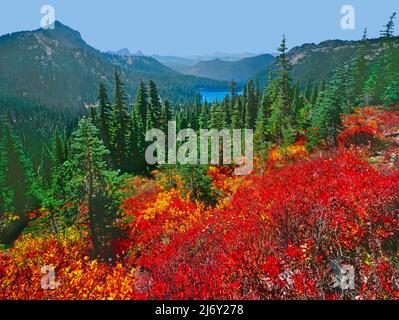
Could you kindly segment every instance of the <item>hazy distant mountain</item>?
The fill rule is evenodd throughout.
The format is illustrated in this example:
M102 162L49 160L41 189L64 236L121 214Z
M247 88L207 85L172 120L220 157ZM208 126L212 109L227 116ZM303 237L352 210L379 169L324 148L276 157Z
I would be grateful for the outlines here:
M247 52L241 53L230 53L216 52L216 53L208 55L198 55L188 56L187 58L195 59L201 61L213 60L218 59L225 61L235 62L243 59L248 58L254 57L262 55L263 54L255 53L251 53Z
M117 55L124 56L130 56L132 55L129 50L130 49L125 48L120 50L114 53Z
M152 56L160 62L169 67L178 71L184 71L184 67L188 66L192 66L202 61L209 61L213 60L218 59L225 61L233 62L241 60L246 58L258 56L261 54L247 53L230 54L228 53L213 53L215 54L201 55L193 55L180 57L178 56L170 56L154 55Z
M107 51L107 53L116 55L124 57L133 56L144 56L144 54L140 51L135 52L137 53L131 53L129 49L125 48L122 49L115 52L113 51Z
M133 96L140 81L152 79L157 83L161 97L167 97L175 102L189 101L201 88L222 89L228 87L226 83L183 75L165 66L151 57L114 54L103 53L87 45L78 32L56 21L54 30L40 30L19 32L0 37L0 93L13 94L26 99L50 105L70 107L80 107L86 103L92 103L96 101L99 82L103 81L112 94L114 70L117 65L125 84L125 88L129 98Z
M181 69L185 67L194 65L200 61L196 60L182 57L174 56L169 56L153 55L152 57L166 66L170 68L180 72Z
M269 54L265 54L236 61L225 61L220 59L216 59L208 61L202 61L192 66L183 66L179 68L179 71L186 74L209 78L217 80L229 81L232 80L239 82L247 81L253 77L261 70L276 58Z

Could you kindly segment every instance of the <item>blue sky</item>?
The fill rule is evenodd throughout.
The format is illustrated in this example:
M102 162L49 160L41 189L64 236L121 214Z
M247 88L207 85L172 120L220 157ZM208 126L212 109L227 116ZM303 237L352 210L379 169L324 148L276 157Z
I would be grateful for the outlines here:
M392 12L399 11L399 0L381 0L375 1L361 0L228 0L81 0L1 0L0 8L0 34L39 28L41 18L40 7L47 4L53 5L56 11L56 19L80 32L85 40L92 46L101 50L115 50L126 47L133 51L141 50L147 54L162 54L181 55L204 54L219 52L237 53L242 52L275 52L282 36L285 32L290 47L308 42L318 42L329 39L361 39L363 28L368 26L370 37L375 37ZM342 6L348 4L354 6L356 14L356 30L343 30L340 26L341 15L340 11ZM399 29L399 19L397 23Z

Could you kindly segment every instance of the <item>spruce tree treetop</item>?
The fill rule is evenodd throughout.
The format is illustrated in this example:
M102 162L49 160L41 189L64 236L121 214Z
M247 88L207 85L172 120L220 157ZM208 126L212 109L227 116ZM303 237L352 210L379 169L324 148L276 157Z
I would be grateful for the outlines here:
M126 101L126 96L123 88L123 84L118 73L115 68L115 93L113 110L112 117L112 125L110 130L111 134L111 146L113 161L115 166L119 169L124 169L126 164L126 160L128 149L128 142L130 138L129 124L130 124Z
M160 99L155 82L151 80L149 82L149 101L151 117L151 120L153 124L156 128L158 128L160 124L160 120L162 113L162 107Z
M144 82L142 81L141 81L138 88L134 107L137 108L140 113L142 119L146 119L148 103L148 98L147 89Z
M392 38L394 35L394 23L396 16L397 13L395 11L390 17L388 22L385 26L384 24L384 28L380 33L380 35L385 38Z
M126 95L123 88L123 84L119 74L116 68L115 69L115 80L114 101L114 107L120 114L120 116L123 116L126 111Z
M164 132L167 132L168 124L169 121L172 120L173 116L173 112L171 104L168 99L165 99L165 100L162 106L162 111L160 124L161 128Z
M102 171L106 169L106 163L104 159L105 154L106 155L110 153L106 148L103 143L98 137L98 129L94 126L90 120L86 118L83 118L79 121L77 129L73 134L72 139L71 152L73 156L69 163L74 165L77 175L81 174L84 181L89 181L83 177L90 175L94 177L98 177Z
M221 103L215 103L212 105L211 112L211 116L209 126L212 130L213 129L221 130L226 128L226 115L225 111L220 104Z
M289 72L292 68L289 62L287 57L287 53L288 49L286 45L286 39L285 35L284 35L281 43L279 48L277 49L280 53L278 60L279 60L279 74L278 81L280 88L283 92L285 96L285 103L288 103L288 97L290 86L290 81L291 81L290 77Z
M362 40L364 41L368 39L368 29L366 26L363 33Z
M274 83L272 95L271 115L268 122L268 130L271 135L272 140L279 145L283 143L285 144L289 144L294 136L292 136L293 130L295 113L292 109L292 93L290 74L291 66L287 57L286 37L284 35L278 51L280 52L279 60L278 58L279 64L278 76Z

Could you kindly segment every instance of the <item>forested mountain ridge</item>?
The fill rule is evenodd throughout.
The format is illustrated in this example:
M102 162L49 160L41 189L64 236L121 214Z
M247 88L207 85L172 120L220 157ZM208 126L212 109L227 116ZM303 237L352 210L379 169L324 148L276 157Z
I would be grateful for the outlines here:
M287 56L292 67L291 74L292 80L302 86L318 84L321 80L328 80L331 76L334 69L348 64L354 58L359 47L363 45L362 40L356 41L334 40L328 40L317 44L313 43L309 43L297 46L288 51ZM383 38L378 38L374 39L366 39L367 58L370 62L381 50L382 44L384 40ZM268 70L269 66L265 66L253 79L259 79L261 84L268 83ZM399 46L399 37L396 37L392 40ZM277 62L272 62L273 69L277 68Z
M104 81L106 88L111 88L115 66L118 68L126 84L126 91L130 99L134 94L141 80L154 80L158 83L160 95L168 98L176 103L186 102L202 88L222 89L227 87L226 83L183 75L163 65L153 58L142 56L135 56L123 57L100 52L87 44L78 32L57 21L54 30L41 30L18 32L0 37L0 92L10 94L47 105L78 108L96 101L99 81Z

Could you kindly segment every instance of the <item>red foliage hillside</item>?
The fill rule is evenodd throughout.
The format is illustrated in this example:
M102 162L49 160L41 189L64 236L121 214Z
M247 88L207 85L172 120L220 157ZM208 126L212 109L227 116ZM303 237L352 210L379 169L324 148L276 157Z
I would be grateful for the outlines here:
M127 235L114 243L121 260L115 266L88 259L87 231L71 228L60 235L44 234L40 236L23 235L12 249L0 253L0 299L255 299L399 299L398 251L399 235L399 196L398 147L399 111L365 108L344 119L345 128L338 139L341 145L338 149L308 155L302 144L287 149L287 159L273 151L272 156L262 173L243 178L231 177L228 170L216 168L210 170L215 186L223 191L223 197L216 208L208 209L181 196L178 188L167 191L153 182L142 184L134 196L125 201L123 218L119 223ZM335 266L353 266L355 289L343 291L335 285ZM56 290L43 291L40 286L42 265L53 265L60 285Z

